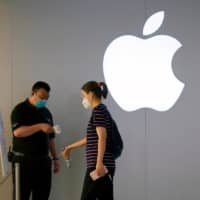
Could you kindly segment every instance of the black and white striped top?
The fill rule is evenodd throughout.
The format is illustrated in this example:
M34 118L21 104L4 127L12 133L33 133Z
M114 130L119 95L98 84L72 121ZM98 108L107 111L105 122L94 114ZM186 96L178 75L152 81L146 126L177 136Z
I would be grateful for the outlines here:
M96 127L105 127L107 132L106 150L105 150L103 162L106 167L109 168L115 168L115 160L113 159L111 151L110 152L111 137L112 123L110 114L107 108L104 104L101 104L99 105L93 109L91 117L88 124L87 131L87 137L86 154L87 168L95 168L96 166L97 157L98 151L98 136L96 131Z

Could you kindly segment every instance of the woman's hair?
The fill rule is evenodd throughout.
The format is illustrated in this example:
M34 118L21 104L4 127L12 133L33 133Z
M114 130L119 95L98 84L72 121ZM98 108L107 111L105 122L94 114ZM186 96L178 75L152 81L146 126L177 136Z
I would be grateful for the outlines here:
M101 99L102 96L105 99L107 97L108 91L106 84L103 82L89 81L87 82L83 85L81 89L87 93L92 92L94 93L96 97Z

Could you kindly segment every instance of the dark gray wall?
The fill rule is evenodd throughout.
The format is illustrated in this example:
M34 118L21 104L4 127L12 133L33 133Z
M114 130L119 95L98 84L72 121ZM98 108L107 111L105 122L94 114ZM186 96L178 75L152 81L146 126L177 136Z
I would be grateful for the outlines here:
M144 23L149 16L160 10L165 10L165 22L156 34L167 34L177 38L184 45L173 58L173 69L178 79L185 83L184 91L175 106L167 112L160 112L144 109L129 113L122 111L110 96L105 102L117 120L125 142L125 149L123 155L117 163L117 168L115 180L115 194L116 200L189 200L200 200L200 160L199 156L200 150L199 144L200 138L199 134L200 130L199 116L200 110L200 96L198 91L200 83L199 76L200 72L199 63L200 42L199 38L200 28L200 1L196 0L185 1L181 0L103 0L99 1L89 0L82 1L76 0L0 0L0 86L1 90L0 107L3 114L9 144L10 138L9 114L13 106L29 95L32 84L37 80L45 80L51 84L52 90L49 106L54 115L55 122L62 126L63 132L56 140L58 152L61 147L84 136L87 123L90 113L84 110L81 105L80 88L85 81L93 79L98 80L104 80L102 63L105 50L109 43L118 36L126 34L131 34L141 37ZM72 154L72 168L68 170L62 160L61 174L53 176L51 199L57 199L61 200L68 199L74 200L79 199L85 170L84 150L75 150ZM10 198L8 192L11 184L10 180L5 188L0 191L0 196Z

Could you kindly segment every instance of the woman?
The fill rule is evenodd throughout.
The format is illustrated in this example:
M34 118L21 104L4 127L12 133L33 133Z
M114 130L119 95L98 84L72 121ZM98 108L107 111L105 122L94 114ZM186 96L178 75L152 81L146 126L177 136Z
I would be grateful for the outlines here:
M86 146L86 153L87 169L83 186L81 200L113 200L113 178L115 170L115 161L113 158L111 151L111 135L112 125L111 116L106 106L102 102L102 97L106 99L108 91L106 84L102 82L99 83L95 81L90 81L82 85L81 92L83 99L82 103L85 108L92 108L92 112L91 117L88 123L87 132L86 137L74 143L69 145L65 148L63 152L63 156L65 160L69 159L70 153L72 149L87 145Z

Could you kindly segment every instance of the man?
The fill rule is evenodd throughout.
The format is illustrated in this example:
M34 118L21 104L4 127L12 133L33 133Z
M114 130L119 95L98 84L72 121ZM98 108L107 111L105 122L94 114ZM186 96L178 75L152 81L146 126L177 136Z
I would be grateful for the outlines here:
M49 97L50 90L50 86L45 82L39 81L34 84L32 88L32 93L30 97L23 102L17 105L12 112L11 117L11 121L13 133L13 153L14 157L13 162L14 162L16 156L20 161L20 200L29 200L31 192L32 194L32 200L47 200L49 197L51 185L51 173L52 163L53 161L54 173L58 172L60 167L56 152L54 139L55 135L53 128L53 120L50 111L46 108L46 104ZM13 166L13 180L15 183L15 171ZM52 158L50 160L49 154L49 149L51 154Z

